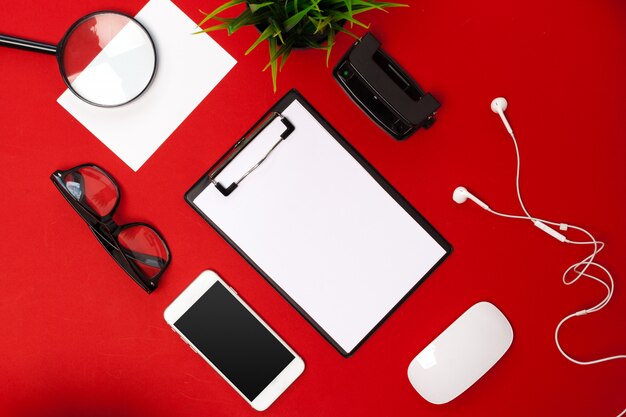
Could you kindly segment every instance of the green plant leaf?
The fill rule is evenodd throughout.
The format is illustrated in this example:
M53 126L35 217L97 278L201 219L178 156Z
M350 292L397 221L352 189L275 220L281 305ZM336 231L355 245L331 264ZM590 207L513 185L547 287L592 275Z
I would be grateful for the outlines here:
M263 41L267 39L274 34L274 29L272 26L268 26L260 35L254 43L248 49L245 53L245 55L247 55L251 52Z
M290 54L293 49L293 45L295 42L294 38L289 38L285 44L281 45L279 49L275 53L274 55L270 57L270 62L274 60L278 61L280 57L280 65L278 71L280 72L285 64ZM263 69L264 72L270 65L269 62Z
M197 35L198 34L212 32L218 30L227 29L229 25L229 23L220 23L222 24L215 25L205 29L203 29L199 31L194 32L191 34Z
M346 13L339 13L338 15L340 16L347 21L358 26L360 26L364 28L369 29L370 25L369 24L365 24L353 17L348 16ZM357 13L357 11L353 11L353 15Z
M238 4L244 3L246 1L244 0L231 0L227 2L218 7L212 12L208 14L207 13L205 17L198 25L199 27L215 16L223 11L228 9Z
M266 71L271 65L271 62L274 61L278 62L278 61L280 57L281 65L286 56L288 56L293 48L292 49L292 44L289 45L283 45L278 48L273 55L271 55L269 60L268 62L262 70L262 71ZM280 72L280 67L279 70Z
M271 5L274 5L275 2L273 1L268 1L270 2L258 3L248 3L248 6L250 10L252 13L256 13L258 10Z
M334 44L335 32L333 28L331 27L328 32L328 41L327 45L326 62L326 67L330 66L329 65L329 61L331 53L332 48Z
M268 40L269 45L269 49L271 69L272 80L273 88L273 92L275 93L277 89L277 61L275 57L275 59L271 59L276 52L276 38L273 37Z
M274 37L278 36L281 42L281 44L284 44L284 40L282 36L282 30L280 25L274 18L270 17L268 19L270 23L270 27L273 27L274 31Z
M292 50L292 47L287 47L281 58L281 63L279 69L279 71L282 71L283 68Z
M386 8L397 7L410 7L406 4L397 3L389 2L373 2L369 1L353 0L353 5L359 6L355 8L353 6L353 15L355 14L362 13L367 11L376 9L388 13Z
M356 40L357 40L361 39L355 34L349 30L344 28L343 26L336 24L338 25L333 25L333 28L337 31L344 33L352 37Z
M255 15L248 10L243 11L237 18L230 19L230 25L228 28L229 35L233 33L240 29L241 27L253 25L258 23L262 21L264 17Z
M286 31L289 31L299 23L307 14L320 0L314 0L312 4L307 7L284 21L284 26Z
M309 20L315 25L316 29L314 33L316 34L319 33L324 33L324 32L328 26L329 27L332 21L333 17L331 16L327 16L327 17L320 19L316 19L312 17L309 17Z
M343 0L347 10L347 14L351 17L352 17L352 5L353 1L351 0Z

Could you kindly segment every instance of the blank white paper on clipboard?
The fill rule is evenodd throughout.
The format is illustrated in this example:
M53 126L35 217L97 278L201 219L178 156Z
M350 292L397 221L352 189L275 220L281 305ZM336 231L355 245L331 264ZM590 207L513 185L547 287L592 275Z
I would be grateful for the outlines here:
M447 253L446 249L431 236L316 119L296 98L282 113L295 127L295 131L275 148L264 163L254 171L226 198L212 183L193 199L193 204L201 211L285 294L347 355L354 349ZM236 180L264 156L286 128L277 117L218 174L219 183L227 185Z

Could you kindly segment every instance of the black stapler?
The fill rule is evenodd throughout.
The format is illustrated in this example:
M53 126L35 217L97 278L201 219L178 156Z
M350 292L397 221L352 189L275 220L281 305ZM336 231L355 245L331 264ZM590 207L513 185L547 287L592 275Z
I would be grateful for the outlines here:
M371 33L367 33L362 39L358 41L348 50L333 71L333 75L340 85L357 104L365 111L368 116L393 137L400 140L405 139L421 127L428 128L435 122L434 113L441 105L431 94L423 92L415 81L395 62L381 50L380 43Z

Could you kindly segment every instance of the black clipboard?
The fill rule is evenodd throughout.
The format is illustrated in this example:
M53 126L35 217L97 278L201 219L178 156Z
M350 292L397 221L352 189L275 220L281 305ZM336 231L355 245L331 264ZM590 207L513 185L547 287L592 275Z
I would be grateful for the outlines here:
M185 195L185 201L199 214L252 266L323 336L345 357L351 356L382 324L452 252L452 247L416 209L396 190L383 178L381 174L364 159L306 100L299 92L293 89L283 97L250 129L245 133L243 137L198 180ZM442 247L445 253L432 267L362 339L351 351L346 351L300 306L266 273L224 232L193 202L207 187L214 185L226 197L237 187L237 183L227 184L220 184L216 177L225 166L236 157L239 152L246 147L269 122L278 117L282 117L281 113L296 99L323 127L371 176L398 204L407 213ZM285 131L264 159L294 130L287 122L285 126ZM256 168L259 164L250 169L241 179L242 180Z

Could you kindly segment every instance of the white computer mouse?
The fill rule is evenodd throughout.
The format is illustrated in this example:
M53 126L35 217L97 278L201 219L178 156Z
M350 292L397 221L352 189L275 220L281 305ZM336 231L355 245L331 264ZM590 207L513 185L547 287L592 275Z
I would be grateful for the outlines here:
M408 368L408 377L411 384L424 399L435 404L444 404L455 398L466 390L485 374L504 354L509 348L513 339L513 330L508 320L499 309L489 302L479 302L466 311L412 360Z

